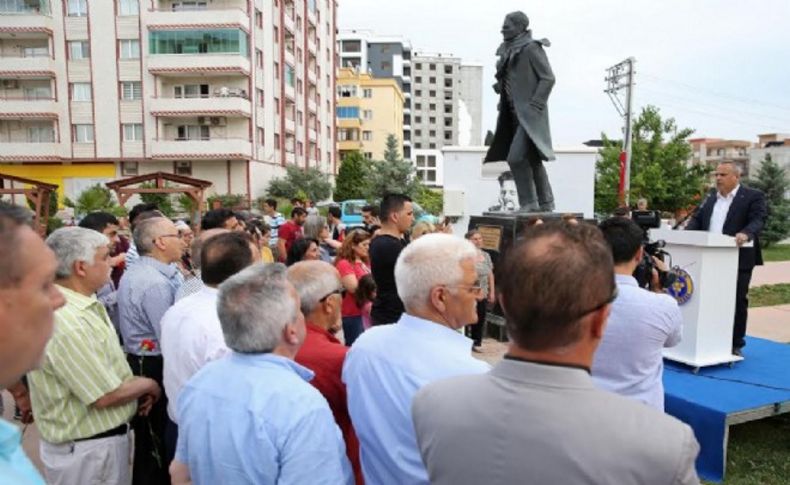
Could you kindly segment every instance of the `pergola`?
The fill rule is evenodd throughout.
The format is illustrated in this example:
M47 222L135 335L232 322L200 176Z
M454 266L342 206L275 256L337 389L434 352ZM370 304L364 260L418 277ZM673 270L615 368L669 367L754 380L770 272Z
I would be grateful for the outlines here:
M209 181L163 172L156 172L133 177L120 179L105 183L107 187L115 192L120 204L124 206L130 197L136 194L164 194L181 193L185 194L193 200L197 209L196 214L191 215L194 224L200 228L201 212L203 204L205 190L214 184ZM146 182L155 182L155 187L138 187L137 185ZM178 187L168 186L168 182L182 185Z
M50 218L49 209L51 194L57 190L57 185L11 175L0 173L0 195L23 195L33 204L35 213L34 223L38 232L45 237L49 216ZM24 185L20 187L14 187L15 183Z

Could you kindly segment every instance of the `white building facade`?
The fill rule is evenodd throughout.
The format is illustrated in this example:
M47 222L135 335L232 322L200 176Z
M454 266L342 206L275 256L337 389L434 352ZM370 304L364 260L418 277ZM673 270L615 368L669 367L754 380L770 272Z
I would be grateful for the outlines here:
M66 188L69 179L83 174L98 180L163 171L212 181L214 194L242 194L250 200L263 195L271 177L282 175L286 164L317 168L328 174L335 174L335 44L336 4L332 0L2 0L0 10L0 171L36 178L38 173Z

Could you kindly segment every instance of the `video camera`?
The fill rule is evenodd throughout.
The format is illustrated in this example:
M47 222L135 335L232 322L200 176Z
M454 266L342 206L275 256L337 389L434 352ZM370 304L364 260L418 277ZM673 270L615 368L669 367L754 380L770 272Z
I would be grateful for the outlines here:
M667 271L663 271L657 268L654 263L652 257L655 257L664 262L666 256L671 260L671 255L662 249L666 246L665 240L658 240L651 242L649 239L649 229L661 227L660 211L631 211L631 220L643 230L643 244L644 253L643 258L639 265L633 273L640 287L655 290L652 284L652 275L654 268L658 273L660 288L667 288L675 282L677 276L671 270Z

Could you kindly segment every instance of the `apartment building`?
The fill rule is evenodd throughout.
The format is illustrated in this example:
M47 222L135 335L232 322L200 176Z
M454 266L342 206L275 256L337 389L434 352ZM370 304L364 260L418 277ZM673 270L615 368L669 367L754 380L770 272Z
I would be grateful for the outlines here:
M404 97L396 81L390 78L378 79L367 73L361 72L356 68L339 68L337 75L337 108L338 160L342 160L349 151L360 151L367 159L383 159L387 139L390 134L395 135L401 146L403 141L403 107Z
M412 80L411 76L412 68L412 50L411 45L408 41L396 36L380 36L368 30L342 30L337 35L339 63L341 67L357 69L361 72L370 74L377 79L389 78L395 80L404 97L403 106L402 154L404 159L412 159L412 129L411 125L412 115Z
M692 147L692 156L691 163L696 164L704 164L713 169L718 164L724 161L731 161L737 163L742 169L744 176L748 176L750 167L749 158L749 150L752 144L751 142L743 140L728 140L716 138L697 138L688 140Z
M758 134L758 142L749 152L751 173L755 176L767 155L770 155L773 161L790 173L790 134L782 133Z
M0 0L0 171L60 184L62 195L73 196L92 182L162 171L213 181L215 193L243 194L253 199L263 194L270 179L283 173L286 164L318 168L329 174L336 173L334 84L336 3L331 0Z

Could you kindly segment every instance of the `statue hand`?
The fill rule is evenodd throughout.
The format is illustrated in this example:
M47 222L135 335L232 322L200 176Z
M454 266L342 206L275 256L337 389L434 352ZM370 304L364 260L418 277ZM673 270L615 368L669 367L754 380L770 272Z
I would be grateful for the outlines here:
M492 84L493 90L494 90L496 94L501 94L500 82L499 84L499 82Z
M545 108L546 104L542 102L534 100L532 100L531 102L530 100L530 105L534 108L539 111L543 111Z

